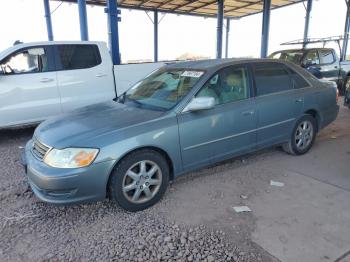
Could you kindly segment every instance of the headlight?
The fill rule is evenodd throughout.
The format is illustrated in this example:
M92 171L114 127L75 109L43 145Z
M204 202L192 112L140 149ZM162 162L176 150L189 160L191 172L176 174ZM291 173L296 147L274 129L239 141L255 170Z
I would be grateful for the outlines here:
M84 167L89 165L93 162L99 151L98 149L86 148L67 148L61 150L57 149L53 149L45 156L44 161L47 165L54 167L61 168L75 168Z

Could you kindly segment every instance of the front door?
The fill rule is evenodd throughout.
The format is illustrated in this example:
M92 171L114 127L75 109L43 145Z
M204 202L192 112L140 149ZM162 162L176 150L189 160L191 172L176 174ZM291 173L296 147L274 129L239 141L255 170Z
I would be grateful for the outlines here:
M21 49L12 54L0 62L2 70L0 77L0 126L9 126L29 123L41 121L47 118L61 113L60 100L60 96L58 91L56 75L51 47L31 47Z
M178 115L178 119L181 150L184 168L188 170L205 165L246 152L255 147L256 141L256 112L254 100L251 97L251 84L249 70L244 66L237 66L224 68L213 76L201 89L195 97L209 96L214 98L216 102L216 106L212 109L195 112L185 112Z
M333 81L337 82L339 78L339 71L340 73L339 65L339 61L337 60L334 52L333 49L321 49L317 52L319 53L320 61L320 68L321 78L329 81Z

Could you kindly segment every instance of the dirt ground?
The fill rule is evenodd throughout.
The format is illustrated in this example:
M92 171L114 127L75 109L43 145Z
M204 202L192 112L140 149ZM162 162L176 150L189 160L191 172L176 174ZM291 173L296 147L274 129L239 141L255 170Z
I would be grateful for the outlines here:
M64 207L52 206L38 201L27 186L19 158L22 148L27 140L32 136L34 128L0 131L0 261L62 261L103 261L107 260L126 261L291 261L350 261L347 255L350 248L350 110L342 106L339 115L335 122L319 133L314 147L308 154L297 157L288 155L278 148L272 148L225 162L176 179L169 187L165 196L159 204L147 210L133 214L125 212L107 201L97 203ZM233 206L246 205L253 211L244 213L235 213ZM282 187L270 186L271 180L285 183Z

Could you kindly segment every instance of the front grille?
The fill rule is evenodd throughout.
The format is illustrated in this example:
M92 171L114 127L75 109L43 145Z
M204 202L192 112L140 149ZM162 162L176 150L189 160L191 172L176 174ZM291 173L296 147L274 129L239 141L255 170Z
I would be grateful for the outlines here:
M50 148L47 146L43 144L38 140L35 137L33 140L33 144L32 151L33 155L40 160L44 160L43 159L45 155L49 150Z

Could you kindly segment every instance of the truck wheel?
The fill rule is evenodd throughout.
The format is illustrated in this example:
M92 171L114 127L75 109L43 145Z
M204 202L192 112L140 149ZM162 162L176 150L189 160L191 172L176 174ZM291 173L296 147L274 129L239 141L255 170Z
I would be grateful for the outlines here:
M125 210L133 212L139 211L150 207L159 201L164 194L168 185L169 179L169 169L167 161L162 155L157 152L152 150L144 149L129 154L118 163L111 175L108 187L111 200L115 202Z
M316 136L316 120L310 115L305 115L299 119L296 123L291 136L290 141L283 145L284 151L290 154L295 155L300 155L304 154L309 151L313 144Z
M339 92L341 96L342 94L342 96L344 95L346 90L348 90L349 93L350 91L350 76L346 77L346 78L344 82L343 88L344 89Z

